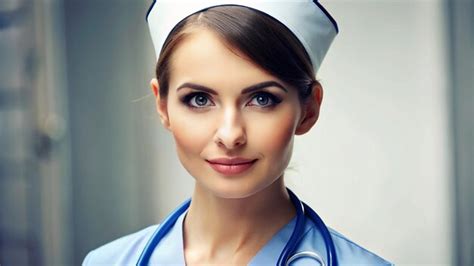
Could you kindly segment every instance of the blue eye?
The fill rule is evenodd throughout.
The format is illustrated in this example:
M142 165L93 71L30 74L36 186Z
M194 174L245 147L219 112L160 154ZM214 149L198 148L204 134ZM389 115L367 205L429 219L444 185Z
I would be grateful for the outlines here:
M212 103L208 97L207 94L199 92L194 92L196 93L191 93L185 96L181 101L187 105L192 108L201 108L213 105L208 103Z
M270 93L266 92L258 92L253 96L252 101L248 104L251 105L258 106L263 108L267 108L275 106L281 102L281 100L277 97Z

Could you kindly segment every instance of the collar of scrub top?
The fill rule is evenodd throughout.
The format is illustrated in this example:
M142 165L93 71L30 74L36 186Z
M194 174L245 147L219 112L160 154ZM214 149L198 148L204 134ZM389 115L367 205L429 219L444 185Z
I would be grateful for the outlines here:
M247 7L265 13L283 24L298 38L305 48L311 59L315 73L319 69L324 58L332 42L339 31L337 23L321 4L317 1L307 0L235 0L231 1L217 0L154 0L147 14L147 20L157 59L159 57L162 47L168 36L179 22L196 13L212 7L226 5L235 5Z
M181 214L174 225L170 230L157 245L154 249L149 261L149 265L185 265L185 261L183 236L183 224L187 211ZM268 265L275 265L280 252L290 238L296 222L296 217L295 217L281 228L255 255L248 264L249 266ZM319 240L312 239L310 242L314 245L319 243L320 250L324 250L324 243ZM311 228L309 224L305 223L305 233L311 230ZM308 243L304 242L303 246Z

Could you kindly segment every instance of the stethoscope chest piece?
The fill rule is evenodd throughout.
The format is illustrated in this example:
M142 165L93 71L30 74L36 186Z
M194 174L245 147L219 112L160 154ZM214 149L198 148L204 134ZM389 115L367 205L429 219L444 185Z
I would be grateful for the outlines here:
M326 266L326 264L323 259L319 254L309 251L304 251L295 254L291 256L285 264L285 266L290 266L291 263L301 258L310 258L318 262L322 266Z

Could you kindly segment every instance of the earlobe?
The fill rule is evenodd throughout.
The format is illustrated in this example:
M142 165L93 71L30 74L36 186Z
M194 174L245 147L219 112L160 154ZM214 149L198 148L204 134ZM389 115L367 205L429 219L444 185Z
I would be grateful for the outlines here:
M158 80L154 77L150 82L150 86L152 91L155 96L156 100L155 102L156 106L156 109L160 117L161 122L165 128L169 130L170 128L169 118L167 108L167 103L166 99L161 99L160 93L160 89Z
M314 86L311 94L307 100L303 105L301 118L295 131L295 135L302 135L308 132L314 125L317 121L319 117L320 108L322 101L323 95L323 91L322 87L318 81Z

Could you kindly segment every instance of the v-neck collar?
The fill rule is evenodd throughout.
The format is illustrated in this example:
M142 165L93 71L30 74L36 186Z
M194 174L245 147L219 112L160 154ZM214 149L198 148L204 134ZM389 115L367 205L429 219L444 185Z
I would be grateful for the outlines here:
M290 238L294 228L296 221L296 216L285 225L276 233L273 236L258 252L251 260L248 265L276 265L281 252L287 243Z
M183 232L184 224L184 219L187 213L187 211L179 216L175 224L157 246L154 251L150 261L154 264L177 265L185 265L184 246L184 236ZM296 215L292 220L282 227L257 253L251 260L248 265L275 265L281 252L289 239L295 225L296 219Z
M185 215L188 212L186 211L178 217L175 223L170 230L161 240L155 248L152 255L150 259L150 265L185 265L184 249L183 240L183 222Z

